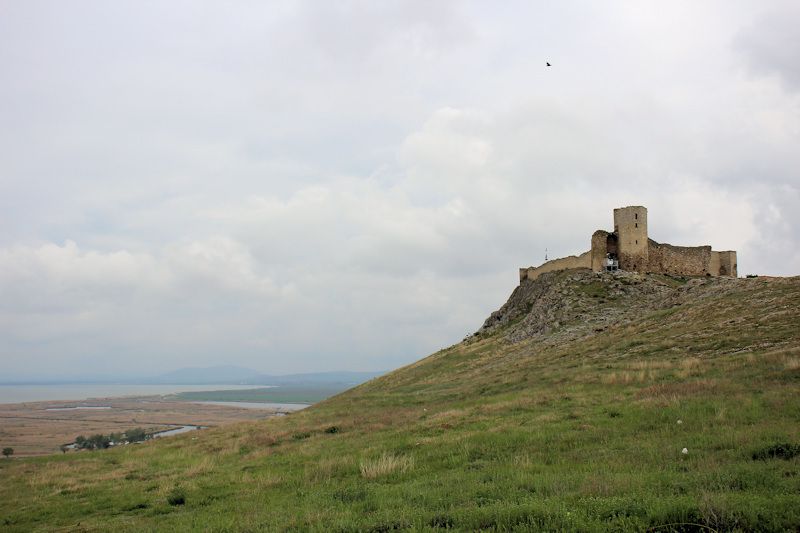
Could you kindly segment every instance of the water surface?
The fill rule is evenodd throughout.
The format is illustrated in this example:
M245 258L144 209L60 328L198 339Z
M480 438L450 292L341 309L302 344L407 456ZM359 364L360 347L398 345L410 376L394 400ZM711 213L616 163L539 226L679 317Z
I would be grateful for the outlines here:
M167 437L184 433L200 429L200 426L190 425L186 425L175 429L167 430L155 433L151 436L154 438L158 438Z
M178 385L126 384L56 384L52 385L0 385L0 404L47 401L77 401L95 398L112 398L130 396L166 395L182 392L253 389L253 385Z
M108 410L113 408L110 406L75 406L73 407L52 407L44 409L47 411L61 411L84 410Z

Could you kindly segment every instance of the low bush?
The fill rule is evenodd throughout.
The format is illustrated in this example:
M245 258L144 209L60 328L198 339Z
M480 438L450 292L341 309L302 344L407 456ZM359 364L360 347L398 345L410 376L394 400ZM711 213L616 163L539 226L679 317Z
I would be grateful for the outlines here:
M800 445L787 443L778 443L760 449L753 452L752 457L753 460L780 459L788 460L800 455Z
M167 501L170 505L175 506L184 505L186 502L186 498L185 493L182 488L176 486L172 490L167 497Z

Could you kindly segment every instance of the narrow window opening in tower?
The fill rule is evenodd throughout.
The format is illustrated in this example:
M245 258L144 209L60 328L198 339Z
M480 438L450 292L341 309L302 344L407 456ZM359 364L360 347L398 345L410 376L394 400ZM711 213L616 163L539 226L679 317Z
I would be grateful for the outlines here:
M636 244L638 245L638 240L636 240L635 243Z
M635 228L638 228L638 223L639 222L635 223Z
M635 219L638 220L638 213L635 213Z

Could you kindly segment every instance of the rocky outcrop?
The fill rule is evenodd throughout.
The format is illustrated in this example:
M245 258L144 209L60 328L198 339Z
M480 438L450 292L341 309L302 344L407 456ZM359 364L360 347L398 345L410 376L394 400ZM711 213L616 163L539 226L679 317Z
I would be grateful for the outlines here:
M513 292L505 304L489 316L473 338L498 333L515 343L533 337L549 335L560 341L602 331L610 325L626 322L640 317L652 311L679 305L688 297L702 297L704 292L724 290L737 282L733 278L691 278L654 274L641 274L633 272L597 273L587 269L580 269L545 273L533 280L524 280Z

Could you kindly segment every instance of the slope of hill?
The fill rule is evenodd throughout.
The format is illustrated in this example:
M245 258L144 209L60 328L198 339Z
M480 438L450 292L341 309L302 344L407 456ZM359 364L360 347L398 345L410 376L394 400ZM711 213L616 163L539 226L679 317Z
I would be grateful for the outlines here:
M459 344L283 419L238 425L105 452L84 453L22 461L0 460L0 525L9 530L180 530L249 531L530 530L797 530L800 526L800 278L688 279L628 274L614 276L572 271L553 273L523 284L475 335Z

